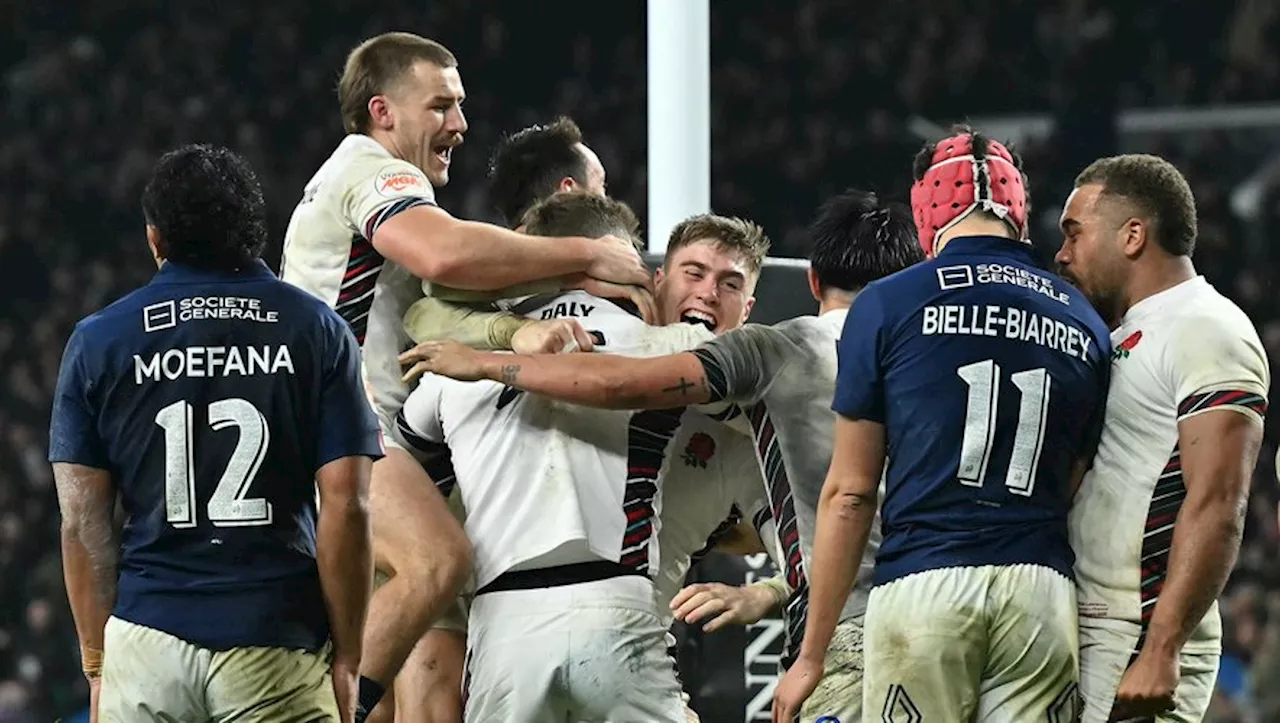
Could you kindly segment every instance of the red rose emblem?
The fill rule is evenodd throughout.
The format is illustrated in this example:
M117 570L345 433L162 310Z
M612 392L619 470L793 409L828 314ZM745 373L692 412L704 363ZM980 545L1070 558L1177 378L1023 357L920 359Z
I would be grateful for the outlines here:
M1124 340L1119 346L1119 348L1128 351L1132 350L1140 341L1142 337L1142 332L1139 330L1133 333Z
M682 456L685 465L706 468L707 464L714 455L716 447L714 439L708 434L701 432L697 432L690 437Z

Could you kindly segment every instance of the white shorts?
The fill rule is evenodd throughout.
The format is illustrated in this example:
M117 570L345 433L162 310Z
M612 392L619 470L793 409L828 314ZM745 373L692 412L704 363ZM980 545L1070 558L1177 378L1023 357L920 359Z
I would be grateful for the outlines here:
M686 708L672 661L666 652L665 630L657 613L653 583L645 577L630 576L557 587L484 593L472 600L464 688L465 720L469 723L562 723L567 720L588 723L605 722L686 723Z
M339 715L332 682L328 649L316 653L278 648L237 648L225 651L210 651L161 631L112 617L106 622L99 716L101 723L135 723L179 721L214 721L233 720L239 723L338 723Z
M880 715L883 720L919 720L944 723L1021 723L1025 721L1074 721L1078 708L1078 641L1074 582L1050 568L1032 565L945 568L913 574L872 589L866 614L865 656L871 663L865 671L863 700L868 714Z
M1137 623L1095 618L1081 618L1079 630L1080 644L1080 686L1084 707L1081 723L1105 723L1108 719L1121 678L1135 656L1141 629ZM1199 723L1207 712L1215 687L1220 657L1218 652L1184 652L1181 656L1181 677L1175 693L1177 708L1171 713L1146 719L1164 723Z

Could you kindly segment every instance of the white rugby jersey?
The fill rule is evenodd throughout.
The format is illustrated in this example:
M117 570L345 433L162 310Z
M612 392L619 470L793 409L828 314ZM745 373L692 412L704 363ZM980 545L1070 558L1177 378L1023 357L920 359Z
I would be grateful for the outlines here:
M422 296L421 283L400 265L383 258L373 247L372 239L378 227L392 216L415 206L436 204L433 188L421 170L406 161L397 158L370 137L354 133L346 137L308 183L285 233L281 279L304 289L328 303L347 321L363 349L366 384L374 407L386 420L395 414L409 392L402 383L397 355L410 345L401 320L408 307Z
M742 519L755 525L767 550L776 563L780 560L763 478L751 438L690 409L685 415L668 460L663 485L663 503L660 518L659 544L661 559L656 581L660 613L670 617L669 603L683 586L686 573L735 507Z
M1103 618L1145 625L1149 621L1165 579L1175 520L1185 496L1178 445L1178 422L1216 408L1241 413L1262 423L1269 387L1269 370L1264 349L1248 316L1199 276L1144 300L1133 306L1113 333L1112 375L1104 427L1092 470L1086 475L1070 514L1071 543L1076 555L1079 612L1082 618ZM1221 625L1216 602L1184 648L1189 652L1212 652L1220 649Z
M427 374L407 400L397 422L397 435L421 453L448 451L449 469L440 466L445 454L424 465L439 485L455 479L466 511L465 529L475 548L475 585L480 589L508 570L533 569L596 560L615 561L653 576L660 558L657 537L662 500L660 474L672 454L684 410L663 410L634 412L591 409L520 392L495 382L465 383ZM603 337L596 349L635 356L652 356L694 347L707 332L690 324L651 328L610 302L577 290L523 305L520 311L534 319L572 316Z

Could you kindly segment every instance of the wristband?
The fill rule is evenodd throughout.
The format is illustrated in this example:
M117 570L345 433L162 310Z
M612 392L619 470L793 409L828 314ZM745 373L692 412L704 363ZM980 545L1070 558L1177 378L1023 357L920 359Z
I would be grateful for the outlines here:
M102 673L103 657L103 652L102 650L81 646L82 666L83 673L88 680L94 680L100 677Z
M510 350L514 334L532 321L506 312L502 312L493 315L488 324L487 330L489 342L492 348L502 350Z
M765 589L772 595L775 600L775 605L780 606L784 604L790 595L790 591L783 577L781 575L753 582L750 586Z

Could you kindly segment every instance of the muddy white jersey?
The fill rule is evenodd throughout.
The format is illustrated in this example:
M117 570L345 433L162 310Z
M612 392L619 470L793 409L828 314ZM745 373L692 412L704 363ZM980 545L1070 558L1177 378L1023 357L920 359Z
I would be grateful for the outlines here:
M661 478L685 412L680 409L637 412L602 410L557 402L492 382L466 383L426 374L406 403L397 421L397 435L413 450L437 460L450 459L448 470L435 461L425 465L438 484L457 483L466 513L465 528L476 552L476 587L483 587L508 570L541 568L597 560L614 561L652 576L660 558L657 534L662 503ZM597 336L597 350L650 357L697 344L692 328L650 327L612 303L579 291L571 291L521 307L529 318L576 317Z
M669 603L683 586L687 571L716 540L728 520L749 522L755 526L776 565L779 561L764 480L751 438L693 410L688 410L669 459L664 482L659 540L661 559L656 580L660 613L670 617Z
M401 212L419 205L436 205L433 187L420 169L394 156L367 135L348 135L308 183L286 231L281 269L282 279L308 291L333 307L351 328L362 347L367 389L374 407L385 422L393 417L409 392L401 382L397 355L410 344L401 322L406 309L422 296L421 283L401 266L380 256L371 242L379 226Z
M1185 496L1177 424L1190 417L1205 413L1240 413L1262 424L1269 388L1269 371L1266 354L1252 323L1235 304L1218 293L1203 277L1196 277L1135 304L1112 334L1113 347L1110 389L1098 453L1076 497L1070 516L1071 545L1076 554L1079 611L1083 624L1097 618L1148 624L1165 580L1175 521ZM1221 625L1216 602L1186 644L1186 652L1212 652L1220 648Z

